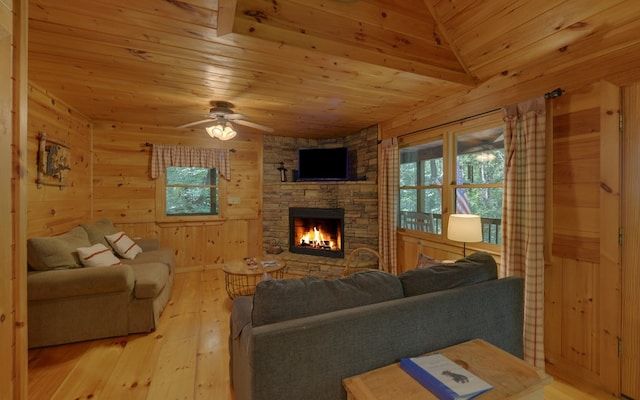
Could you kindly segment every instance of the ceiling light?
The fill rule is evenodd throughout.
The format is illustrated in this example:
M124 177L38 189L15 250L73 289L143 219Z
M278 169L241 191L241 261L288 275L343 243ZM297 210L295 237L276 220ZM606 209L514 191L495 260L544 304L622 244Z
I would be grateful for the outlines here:
M209 135L213 138L217 138L221 140L229 140L235 137L237 134L230 122L226 121L224 124L220 123L212 126L206 127L205 129Z
M481 153L475 156L476 160L482 162L487 162L492 161L497 157L493 154L489 153Z

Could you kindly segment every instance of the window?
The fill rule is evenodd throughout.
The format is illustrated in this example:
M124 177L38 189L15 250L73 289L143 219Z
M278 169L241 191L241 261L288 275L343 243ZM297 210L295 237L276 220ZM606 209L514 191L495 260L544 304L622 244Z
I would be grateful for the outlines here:
M452 210L451 213L472 214L480 215L482 220L484 243L500 244L501 236L502 204L504 172L504 137L501 121L493 117L480 123L444 128L401 145L400 153L399 228L443 236L443 210Z
M164 217L218 216L220 212L219 207L220 191L218 174L216 169L193 167L166 167L164 191Z
M441 234L442 228L441 218L442 212L443 152L442 140L437 140L432 142L400 150L400 226L404 228L437 234Z

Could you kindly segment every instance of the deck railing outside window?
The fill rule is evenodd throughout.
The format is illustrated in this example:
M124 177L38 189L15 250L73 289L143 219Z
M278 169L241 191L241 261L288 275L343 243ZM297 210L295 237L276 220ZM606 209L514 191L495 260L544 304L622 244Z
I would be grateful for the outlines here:
M443 234L442 218L441 214L424 213L418 212L400 211L400 228L441 235ZM483 242L491 244L501 244L501 219L485 218L481 218L483 235Z

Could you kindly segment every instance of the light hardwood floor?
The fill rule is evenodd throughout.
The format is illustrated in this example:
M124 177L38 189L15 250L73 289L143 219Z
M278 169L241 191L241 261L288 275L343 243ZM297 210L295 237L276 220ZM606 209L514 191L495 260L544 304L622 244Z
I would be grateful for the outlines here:
M29 350L29 399L38 400L54 399L77 400L153 400L194 399L223 400L234 399L228 377L228 348L229 318L231 303L224 289L224 275L220 269L176 274L173 297L161 317L158 331L145 335L137 335ZM582 391L556 379L545 391L545 400L587 399L612 399L604 394Z

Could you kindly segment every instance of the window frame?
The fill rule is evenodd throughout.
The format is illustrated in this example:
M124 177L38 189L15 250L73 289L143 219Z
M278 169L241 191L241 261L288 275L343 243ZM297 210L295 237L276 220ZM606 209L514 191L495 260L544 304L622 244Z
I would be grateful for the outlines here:
M400 137L398 139L398 150L440 140L443 146L443 176L441 189L442 193L442 225L441 234L421 231L400 227L400 220L398 216L398 232L427 240L453 245L459 245L459 242L449 240L446 236L449 215L456 212L455 193L457 188L472 189L483 187L499 187L503 188L504 182L488 184L458 184L456 180L457 176L456 168L457 164L456 143L458 136L493 128L503 125L502 115L498 110L476 117L467 119L460 122L448 124L431 129ZM499 252L501 245L485 242L474 243L472 247L492 252ZM435 188L437 185L418 185L414 187L420 190L424 188ZM398 185L398 195L403 188L410 187Z
M166 210L166 188L175 185L167 185L167 173L166 169L161 171L160 175L156 181L156 195L155 197L156 221L162 223L174 223L178 224L191 223L197 223L220 222L226 221L227 207L227 182L220 174L218 169L214 168L217 179L217 185L210 185L218 189L218 215L167 215ZM190 167L171 166L181 168L194 168ZM196 184L194 187L198 187Z

